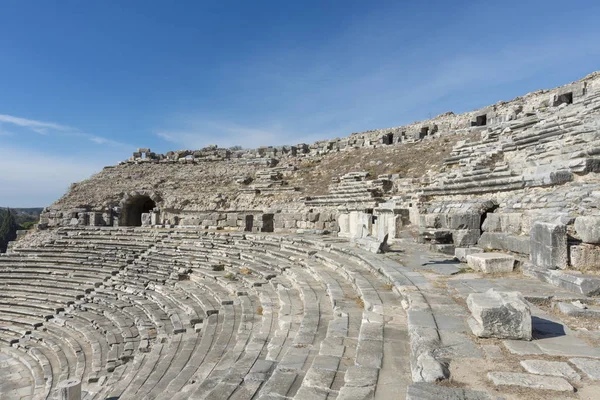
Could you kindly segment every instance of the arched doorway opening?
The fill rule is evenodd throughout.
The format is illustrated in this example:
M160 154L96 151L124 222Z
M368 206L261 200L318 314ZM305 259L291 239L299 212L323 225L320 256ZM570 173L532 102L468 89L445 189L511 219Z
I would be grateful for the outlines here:
M142 226L142 214L147 214L154 210L156 206L155 200L154 202L149 196L142 195L129 198L124 204L121 211L120 226Z

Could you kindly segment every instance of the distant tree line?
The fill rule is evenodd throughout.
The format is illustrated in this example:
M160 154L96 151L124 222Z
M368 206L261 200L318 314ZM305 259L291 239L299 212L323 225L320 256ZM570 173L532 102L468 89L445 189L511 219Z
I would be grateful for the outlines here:
M6 252L8 242L14 240L16 237L16 232L19 227L11 210L7 208L7 209L1 211L0 216L0 253Z
M20 213L16 213L7 207L6 209L0 209L0 253L5 253L9 242L15 240L17 235L17 230L28 230L35 226L37 222L37 217L34 215Z

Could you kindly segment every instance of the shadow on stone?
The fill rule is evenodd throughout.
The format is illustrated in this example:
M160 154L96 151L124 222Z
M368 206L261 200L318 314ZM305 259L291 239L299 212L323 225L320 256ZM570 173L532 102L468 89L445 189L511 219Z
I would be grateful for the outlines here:
M532 321L533 335L534 339L546 338L557 337L566 335L563 325L559 323L538 317L532 316Z
M453 265L458 265L462 263L456 261L452 259L448 259L450 260L435 261L431 261L421 264L422 266L433 265L444 265L448 264Z

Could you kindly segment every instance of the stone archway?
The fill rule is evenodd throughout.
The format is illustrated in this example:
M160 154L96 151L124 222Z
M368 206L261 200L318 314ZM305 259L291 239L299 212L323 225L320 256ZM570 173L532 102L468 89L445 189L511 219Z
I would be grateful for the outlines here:
M121 212L119 220L119 226L135 226L150 225L143 222L143 214L147 215L157 208L158 196L152 193L136 193L126 196L121 203Z

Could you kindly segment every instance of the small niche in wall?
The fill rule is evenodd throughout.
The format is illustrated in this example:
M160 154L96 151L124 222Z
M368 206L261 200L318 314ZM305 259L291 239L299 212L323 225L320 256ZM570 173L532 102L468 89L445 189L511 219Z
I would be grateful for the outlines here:
M393 143L394 137L393 133L387 133L389 134L385 134L382 138L383 142L383 144L388 145L394 144Z
M487 114L482 114L484 115L477 116L476 119L476 126L483 126L487 125Z
M562 104L572 104L573 102L573 93L571 92L567 92L569 93L564 93L559 95L555 95L554 99L553 106L558 106Z

